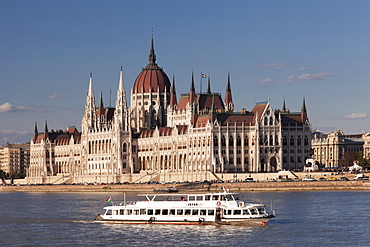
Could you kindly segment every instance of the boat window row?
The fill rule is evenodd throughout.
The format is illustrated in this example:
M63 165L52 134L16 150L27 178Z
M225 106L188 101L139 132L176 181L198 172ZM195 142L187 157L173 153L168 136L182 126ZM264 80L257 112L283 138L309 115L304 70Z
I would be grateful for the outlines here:
M228 201L233 200L233 199L232 195L198 195L189 195L188 197L188 201Z
M106 213L106 215L118 215L168 215L172 216L179 215L177 216L188 215L215 215L215 210L213 209L121 209L119 210L108 210Z
M235 210L228 209L224 209L224 215L255 215L264 214L264 212L263 207L260 212L257 208L251 208L247 209L233 209Z

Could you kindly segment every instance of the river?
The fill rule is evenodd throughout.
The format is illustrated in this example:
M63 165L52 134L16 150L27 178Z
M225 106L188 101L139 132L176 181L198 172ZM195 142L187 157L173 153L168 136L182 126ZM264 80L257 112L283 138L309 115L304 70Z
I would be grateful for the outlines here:
M122 201L123 193L96 192L82 193L49 193L27 192L0 192L1 213L0 222L0 246L7 246L370 246L370 191L311 191L309 192L246 192L240 193L241 197L250 202L265 202L269 209L272 200L277 217L273 219L265 226L250 227L244 226L204 226L200 225L184 226L162 225L124 225L102 224L92 223L95 215L103 212L102 207L106 206L105 199L110 195L114 203ZM127 193L127 200L136 200L136 193Z

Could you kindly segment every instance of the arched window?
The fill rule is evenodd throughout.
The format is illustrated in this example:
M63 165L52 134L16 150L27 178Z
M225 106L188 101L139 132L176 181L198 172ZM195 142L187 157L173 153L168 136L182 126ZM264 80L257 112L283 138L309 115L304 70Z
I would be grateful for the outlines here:
M214 136L214 146L218 146L218 140L217 136Z
M226 146L226 143L225 136L222 136L221 141L221 146Z
M229 146L233 146L233 138L231 135L229 138Z
M287 137L285 136L283 136L283 145L287 145Z
M269 124L272 125L273 125L273 119L274 118L270 117Z
M294 145L294 137L292 135L290 138L290 145Z
M308 145L309 141L308 140L307 134L304 139L304 145Z
M241 146L241 139L239 135L237 138L237 143L236 144L237 146Z
M268 118L266 116L264 119L264 125L268 125Z

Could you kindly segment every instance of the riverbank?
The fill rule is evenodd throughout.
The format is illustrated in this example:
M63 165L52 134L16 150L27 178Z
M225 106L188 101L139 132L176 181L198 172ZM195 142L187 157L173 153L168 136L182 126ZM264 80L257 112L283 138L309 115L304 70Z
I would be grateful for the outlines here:
M370 190L370 181L315 181L313 182L260 182L238 183L216 183L209 185L201 185L186 189L181 189L179 193L189 191L218 191L222 187L228 188L232 191L306 191L329 190ZM154 189L172 188L175 185L169 184L125 184L123 185L49 185L27 186L0 186L0 192L104 192L108 191L119 192L125 191L130 192L153 192ZM177 183L176 186L180 186Z

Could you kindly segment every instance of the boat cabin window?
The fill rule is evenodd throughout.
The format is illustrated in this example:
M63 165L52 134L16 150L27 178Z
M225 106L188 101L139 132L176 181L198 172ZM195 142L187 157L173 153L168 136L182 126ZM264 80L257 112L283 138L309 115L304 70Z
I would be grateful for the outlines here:
M175 211L177 210L174 209L170 209L169 214L171 215L175 215Z
M112 210L107 210L105 214L108 215L112 215Z
M209 209L208 211L208 215L214 215L214 210L213 209Z
M218 201L219 199L219 195L213 195L212 198L212 200Z
M134 211L133 209L133 214L135 215L139 215L139 209L135 209Z
M265 213L265 209L262 207L258 207L259 214L264 214Z
M226 195L225 198L226 200L230 201L234 200L233 199L232 195Z
M126 210L127 215L132 215L132 211L133 210L130 209Z
M159 209L155 209L155 215L160 215L161 210Z
M205 195L205 199L206 201L210 201L211 199L211 195Z
M118 215L118 210L113 210L113 215Z
M190 215L191 211L190 209L186 209L185 211L185 215Z
M232 214L232 210L224 210L224 214L227 215L231 215Z
M203 196L196 196L196 200L199 201L203 201Z
M234 210L234 215L241 215L241 210Z
M195 196L188 196L188 200L191 201L195 201Z
M243 215L249 215L250 214L248 209L243 209Z
M145 215L146 213L146 209L140 209L140 215Z
M199 214L199 210L197 209L193 209L192 211L192 215L198 215Z
M152 209L148 209L147 211L147 215L153 215L154 210Z
M183 211L185 210L181 209L177 209L177 215L183 215Z
M255 208L251 208L250 210L252 215L258 215L258 213L256 209Z
M119 213L120 215L124 215L124 211L126 210L121 209Z
M162 215L168 215L168 209L162 209Z
M205 209L201 209L200 211L200 215L206 215L207 214L207 210Z

